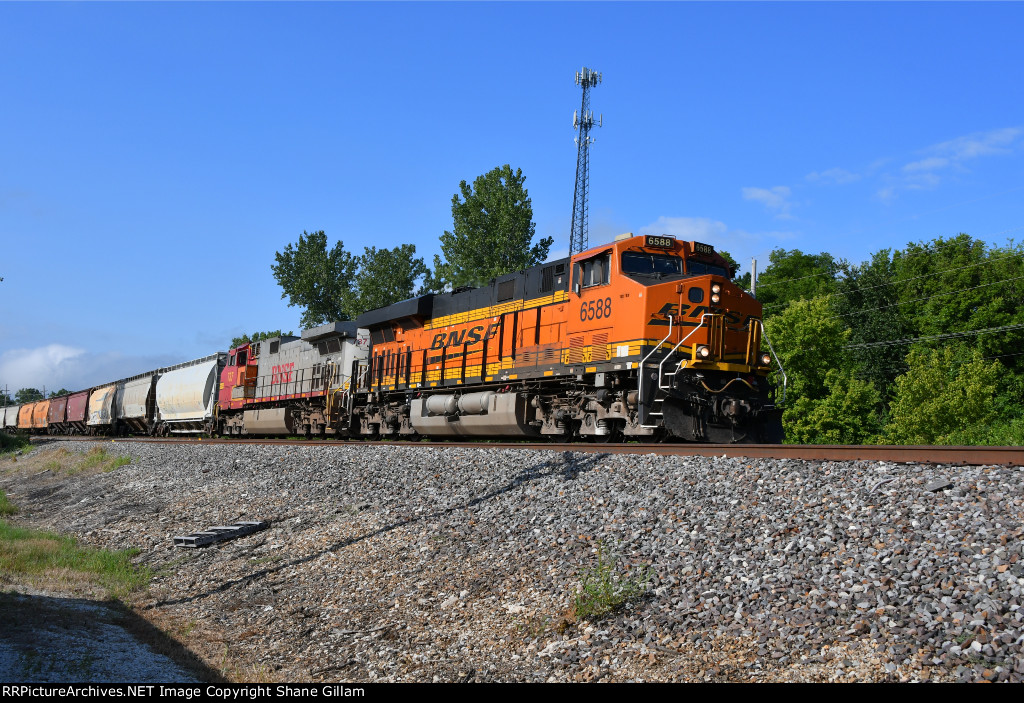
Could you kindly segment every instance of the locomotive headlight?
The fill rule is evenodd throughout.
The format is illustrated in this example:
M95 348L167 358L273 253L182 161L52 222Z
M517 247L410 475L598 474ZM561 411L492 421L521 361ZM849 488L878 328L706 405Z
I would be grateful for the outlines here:
M766 366L769 366L771 363L771 357L769 353L763 353L761 356L761 363Z
M696 352L699 359L706 359L710 357L710 348L705 345L699 345Z
M720 302L720 296L716 293L711 295L711 299L710 297L712 304L716 304Z
M716 294L720 293L721 289L720 285L716 283L712 284L711 289L712 293Z

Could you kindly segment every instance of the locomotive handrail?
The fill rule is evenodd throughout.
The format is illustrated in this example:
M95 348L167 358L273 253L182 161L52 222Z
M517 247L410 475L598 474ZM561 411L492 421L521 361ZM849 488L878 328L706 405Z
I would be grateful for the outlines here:
M777 405L782 405L785 401L787 384L788 379L780 360L767 336L764 326L763 320L758 319L758 323L761 329L761 333L762 337L768 345L773 358L778 366L779 371L782 375L782 397L777 403Z
M711 313L702 313L700 324L696 326L693 330L680 340L670 352L664 356L659 365L658 379L660 388L663 388L662 383L662 368L664 364L677 350L687 339L704 325L704 318L715 316ZM682 363L685 364L685 359Z
M645 374L645 365L647 361L656 351L660 350L661 346L671 337L673 326L674 316L670 314L668 316L669 329L667 334L641 361L639 365L638 378L638 394L637 398L638 406L638 410L642 410L644 404L643 387L643 382ZM660 368L659 370L659 388L660 386ZM640 416L644 415L641 411Z

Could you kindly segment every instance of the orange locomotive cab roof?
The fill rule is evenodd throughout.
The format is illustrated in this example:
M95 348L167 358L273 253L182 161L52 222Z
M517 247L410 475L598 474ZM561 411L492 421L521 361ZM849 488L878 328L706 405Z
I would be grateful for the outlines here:
M732 263L716 251L713 246L702 242L681 240L669 235L633 235L629 233L619 236L612 242L591 248L572 257L573 265L585 263L595 257L614 252L614 268L618 273L632 277L633 272L626 270L624 255L627 251L640 255L649 255L656 260L659 256L663 263L686 262L684 271L681 264L678 271L662 272L673 279L689 277L711 273L731 279L735 272ZM658 280L662 282L667 279L659 275Z
M629 250L638 250L654 254L676 254L685 260L692 258L723 267L732 274L731 263L717 252L712 245L692 240L688 241L678 239L670 235L635 235L629 233L616 237L614 241L590 248L573 256L572 262L582 261L614 249L617 254Z

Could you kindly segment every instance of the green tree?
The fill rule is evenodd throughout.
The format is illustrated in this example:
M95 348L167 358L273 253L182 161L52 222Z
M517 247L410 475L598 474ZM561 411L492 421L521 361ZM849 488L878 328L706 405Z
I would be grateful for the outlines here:
M735 283L744 289L749 291L751 276L749 271L741 276L738 276L741 266L730 253L724 250L717 250L717 253L727 260L731 266L731 274Z
M849 367L848 356L844 349L850 332L841 319L835 316L827 298L821 297L808 300L795 301L780 314L765 319L765 331L781 361L789 380L789 393L813 399L821 399L827 392L826 376L829 370Z
M841 370L832 369L825 373L826 395L819 399L812 399L805 396L799 397L783 412L787 442L799 444L871 444L883 427L878 409L880 405L880 396L874 385L867 381L858 380L849 369Z
M854 378L852 362L845 348L850 331L836 315L827 297L793 301L784 311L765 320L766 334L779 356L789 380L783 414L786 441L792 443L865 443L876 435L880 427L880 398L872 384Z
M459 191L452 198L453 231L444 231L440 238L443 257L435 255L433 272L424 287L437 292L467 285L480 286L495 277L532 266L545 261L553 241L550 237L541 239L536 245L532 244L535 232L531 201L523 184L525 179L520 168L514 172L508 164L477 177L472 186L465 181L460 182Z
M379 249L367 246L358 261L358 273L354 296L348 313L354 318L366 311L374 309L413 297L417 281L429 275L429 271L421 257L415 257L416 247L411 244L404 244L392 249Z
M981 304L992 294L991 287L979 288L986 273L986 244L965 234L950 239L938 238L928 243L908 243L905 249L894 253L893 270L901 309L912 319L915 330L921 335L927 336L971 329L971 321Z
M23 404L45 399L41 391L35 388L22 388L17 391L15 395L15 400L17 404Z
M275 253L276 264L272 265L273 274L283 291L281 297L288 299L289 305L304 308L300 323L305 329L329 322L350 319L349 311L354 297L352 286L358 266L358 260L343 248L343 244L340 240L328 251L326 233L321 230L311 233L303 232L297 244L288 244L283 251Z
M50 392L48 397L51 398L59 397L61 396L68 395L72 392L66 389L62 388L59 390Z
M842 277L838 280L836 293L831 299L836 312L852 330L848 340L850 357L855 366L855 374L859 378L871 381L885 400L890 399L893 380L907 369L905 361L906 347L901 345L876 345L875 342L910 338L918 335L910 310L899 304L899 287L890 250L883 250L873 254L870 260L857 266L842 263Z
M272 338L282 336L294 336L293 331L283 332L279 329L274 331L256 332L251 335L245 334L239 337L234 337L231 342L229 349L233 349L239 346Z
M977 428L989 426L998 419L999 407L992 401L1000 386L1001 364L984 360L979 352L969 353L966 347L959 345L930 350L914 349L907 356L908 371L896 379L894 399L891 403L889 421L885 429L885 441L895 444L949 444L962 441L964 437L977 437Z
M798 250L775 249L770 254L768 266L758 275L756 289L757 298L762 302L766 316L778 314L792 302L801 299L805 300L834 293L836 285L836 277L842 264L827 253L806 254Z

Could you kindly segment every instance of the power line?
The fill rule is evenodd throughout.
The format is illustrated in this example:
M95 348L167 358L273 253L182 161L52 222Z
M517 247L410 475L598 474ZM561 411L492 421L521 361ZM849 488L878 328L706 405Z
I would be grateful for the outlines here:
M919 342L976 336L983 334L1002 332L1024 329L1024 323L1019 324L950 333L902 339L846 345L844 349L857 349L911 344Z
M828 275L835 275L828 272L820 272L815 274L777 281L773 281L768 283L759 285L762 288L766 288L784 283L792 282ZM958 244L955 240L943 244L925 248L911 253L905 259L928 253L932 253ZM1005 234L1021 230L1024 230L1024 225L1007 229L993 234L985 235L975 241L982 241Z
M1024 275L1016 277L992 282L968 288L960 289L938 293L933 295L874 308L859 310L832 316L824 319L828 320L848 317L854 315L883 310L908 304L930 300L934 298L970 291L1003 283L1007 283L1019 280L1024 279Z
M951 268L929 273L906 279L889 281L871 286L859 287L846 291L830 293L822 297L831 297L837 295L847 296L851 294L884 286L907 283L924 278L950 272L963 271L967 269L979 266L1001 261L1012 258L1021 258L1022 254L1019 251L999 257L991 258L982 261L956 268Z

